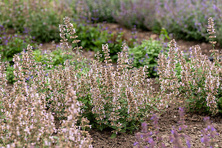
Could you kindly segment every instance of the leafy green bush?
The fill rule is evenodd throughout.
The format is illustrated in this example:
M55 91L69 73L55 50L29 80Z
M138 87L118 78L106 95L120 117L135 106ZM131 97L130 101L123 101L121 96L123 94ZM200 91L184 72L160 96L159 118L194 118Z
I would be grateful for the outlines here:
M26 49L28 44L32 45L35 49L37 46L32 40L32 37L28 36L23 36L16 34L15 35L11 35L5 36L7 35L1 36L0 37L0 52L3 61L7 61L11 64L13 63L12 60L14 55L21 52Z
M64 67L64 62L69 59L73 59L72 55L71 55L60 49L56 49L58 50L55 50L47 54L48 53L43 53L47 51L38 50L34 51L33 50L34 60L37 62L41 62L44 66L44 64L56 66L59 65L63 65Z
M6 78L8 82L8 83L12 84L17 81L14 80L14 75L13 70L14 72L14 67L13 66L9 66L9 64L7 68L6 66Z
M162 45L160 41L149 39L151 40L146 40L142 41L142 44L129 49L129 56L132 60L133 58L133 67L137 67L138 68L142 66L147 65L148 66L148 70L149 72L148 77L156 77L157 75L157 71L155 68L157 65L157 60L159 53L164 51L168 51L169 48L167 44L165 44L165 46Z
M167 43L165 41L166 39L170 40L170 38L168 35L168 33L165 28L161 28L160 34L159 36L159 40L153 40L151 39L142 41L142 44L138 44L133 48L129 48L129 58L133 61L132 64L133 67L137 67L138 68L142 66L147 65L148 67L148 77L154 78L152 77L158 77L157 72L157 64L158 54L161 52L167 54L169 47Z
M58 27L61 21L58 16L57 16L55 12L51 11L49 11L46 17L42 14L36 13L32 13L30 19L29 18L30 23L28 23L27 27L28 27L30 35L35 37L35 40L41 42L47 42L52 41L59 42L60 37L59 34L59 29ZM35 22L36 23L31 23L31 22Z
M86 72L85 71L86 62L85 64L84 61L80 62L77 62L74 58L73 60L73 56L67 52L62 50L63 49L58 49L48 53L43 53L47 51L37 50L33 51L34 60L36 63L40 63L44 66L44 70L49 71L53 69L57 69L60 64L63 68L65 67L64 63L67 59L68 60L70 61L70 65L76 65L76 69L83 69L82 72ZM9 83L13 83L15 82L14 77L13 70L14 72L14 68L13 66L9 66L5 69L7 69L7 79ZM50 66L51 64L51 68Z
M124 32L112 33L114 32L109 32L106 30L102 30L101 25L92 26L89 24L80 23L77 25L78 24L73 24L76 29L76 31L78 35L78 39L82 40L81 41L79 44L79 46L81 46L88 51L91 50L96 52L99 51L102 56L100 60L103 61L105 58L101 48L102 46L102 44L109 43L110 53L110 54L112 61L116 63L117 61L117 53L122 51L121 50L122 45L125 41L127 43L129 47L133 47L134 46L133 43L137 40L132 38L128 40L123 33ZM73 47L77 46L75 45L77 44L73 44Z
M51 0L41 1L40 0L37 4L34 0L27 1L21 0L17 0L19 1L11 2L12 1L7 2L3 2L3 7L2 16L1 20L2 24L8 28L11 28L20 33L27 33L32 36L34 36L36 41L43 42L48 42L53 40L56 42L60 41L59 40L59 27L58 27L61 22L64 15L68 15L67 10L61 10L60 5L60 3L56 2L51 2Z
M0 20L4 26L6 26L8 28L12 28L19 32L23 32L25 28L24 29L25 20L26 22L26 17L23 15L22 14L23 11L25 6L23 3L23 1L19 0L21 1L15 1L11 2L9 1L5 1L2 3L1 16Z

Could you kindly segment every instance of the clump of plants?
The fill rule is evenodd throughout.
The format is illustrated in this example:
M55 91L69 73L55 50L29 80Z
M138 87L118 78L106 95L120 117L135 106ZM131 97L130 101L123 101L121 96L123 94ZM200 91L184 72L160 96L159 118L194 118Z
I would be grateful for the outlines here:
M159 54L158 69L159 78L161 89L167 98L171 100L178 99L178 98L188 103L188 108L192 111L197 110L201 112L206 112L210 113L215 114L219 112L221 107L219 103L220 102L221 82L220 78L221 76L221 61L219 61L219 54L217 50L211 50L214 54L214 61L212 64L208 59L206 55L202 55L200 47L198 45L191 48L190 51L190 57L188 62L186 62L183 51L177 46L175 40L170 41L170 48L167 56L162 53ZM208 30L211 36L210 38L213 39L215 38L214 33L215 35L214 23L212 18L209 18ZM211 41L214 47L216 41Z
M23 146L32 147L30 146L47 147L61 146L78 147L80 146L85 147L90 147L91 139L87 132L78 128L76 124L79 114L80 109L79 108L81 104L75 99L75 93L73 93L73 89L67 86L66 91L66 97L64 101L66 105L65 111L68 115L67 120L62 123L62 127L59 129L56 128L54 123L56 118L53 116L53 112L48 112L46 109L47 99L47 95L44 91L40 91L43 84L43 89L46 89L45 83L40 83L43 79L47 80L46 79L45 73L41 64L34 68L37 63L33 62L32 57L32 51L29 45L25 54L23 51L23 56L22 58L23 62L21 65L19 56L17 55L14 56L15 68L15 72L16 80L18 80L14 85L12 91L5 90L7 80L4 74L1 81L5 85L1 85L1 91L0 95L3 109L0 111L3 112L4 118L0 119L1 125L1 135L0 146L9 147L25 147ZM32 80L27 83L26 80L29 75L34 76ZM84 129L88 126L86 120L81 125ZM3 70L3 74L5 73Z
M136 42L136 39L132 38L128 39L124 33L120 31L120 32L115 33L113 32L109 32L106 30L104 30L102 25L100 24L96 24L98 25L87 23L87 20L85 20L78 23L74 23L73 25L76 29L76 31L78 35L78 38L82 41L78 43L78 45L84 47L85 50L88 51L90 50L95 52L96 53L99 51L100 54L102 54L102 57L100 59L102 62L105 59L104 54L101 48L102 44L108 43L109 44L110 52L110 56L112 60L112 62L116 63L118 58L117 53L120 52L121 52L121 48L122 44L126 42L127 43L129 47L134 47L134 42ZM73 44L73 49L76 45L77 44Z
M35 61L31 46L27 46L27 51L22 52L21 55L13 55L15 82L11 91L6 89L7 84L5 63L0 62L1 68L0 82L1 84L0 101L2 104L1 114L3 114L3 118L0 119L1 131L0 130L1 135L0 146L7 147L29 147L33 146L44 147L53 147L57 146L61 147L65 146L74 147L89 147L92 141L89 134L85 130L89 127L88 120L83 118L81 124L77 125L80 113L81 102L76 101L74 86L77 86L78 80L80 78L82 70L76 69L76 65L72 66L67 59L65 63L66 67L63 69L60 65L57 70L56 68L49 71L46 71L43 64ZM61 114L66 117L63 121L60 127L55 127L55 122ZM83 61L79 52L76 56L78 61ZM62 81L64 79L75 78L70 80ZM49 69L54 65L48 65ZM62 46L62 48L68 49Z
M6 61L10 62L11 66L13 63L13 61L12 60L14 55L19 53L26 49L28 44L32 45L35 48L37 48L37 44L33 42L33 38L30 36L24 35L26 36L22 36L19 34L15 34L13 35L6 35L0 36L0 53L2 57L2 59L1 60L5 62Z
M150 81L144 79L146 76L145 67L137 69L132 69L128 70L127 55L127 47L123 45L123 51L118 54L118 62L117 71L113 71L112 63L111 65L109 55L108 45L104 45L103 48L104 53L106 54L105 65L103 66L97 61L93 62L91 69L84 79L89 79L88 84L88 91L85 86L84 92L88 92L86 97L88 101L87 102L84 98L80 99L83 100L87 106L87 112L83 112L83 116L90 116L92 113L91 120L91 125L95 128L102 130L108 128L113 130L113 134L112 137L115 137L117 133L130 131L131 132L138 128L138 124L142 122L146 116L145 116L144 112L148 113L151 108L159 110L164 107L164 103L156 103L160 101L159 98L154 95L153 89L150 85ZM151 90L147 90L148 87Z
M69 144L71 146L77 146L82 145L86 146L90 145L91 141L87 131L88 127L88 122L94 128L102 130L107 129L111 129L113 133L112 137L114 137L120 132L134 131L144 119L151 109L162 110L165 106L159 98L154 96L152 87L150 87L150 82L145 80L145 67L138 69L128 70L127 53L127 46L123 45L123 52L119 53L119 57L117 71L113 72L110 61L108 46L104 44L103 49L105 56L105 63L104 67L99 60L99 56L97 56L98 60L93 62L88 72L83 71L84 67L76 69L76 66L71 64L69 60L65 60L65 67L60 66L49 71L45 70L41 62L36 62L34 58L34 54L29 45L27 51L21 53L21 56L17 55L13 56L15 81L12 94L8 95L8 92L3 88L1 94L1 99L3 103L3 115L6 117L0 122L6 122L1 125L4 130L2 134L4 138L0 145L22 146L27 145L45 146ZM64 18L65 25L60 25L61 30L65 30L61 33L62 43L61 48L66 51L70 51L70 47L66 38L67 34L72 38L74 43L77 43L75 32L69 18ZM75 47L76 52L74 55L79 62L84 60L80 53L80 47ZM47 124L51 124L56 120L61 125L56 127ZM23 140L26 138L19 139L20 132L25 134L27 141ZM4 77L2 87L5 87L7 81L5 75L0 75ZM38 130L41 126L45 127L50 126L51 129L42 128L43 132ZM36 138L30 130L33 128L36 129ZM7 137L13 131L14 140ZM50 115L45 114L40 121L39 117L47 111ZM22 121L27 121L25 126L18 124ZM12 128L6 129L8 127L12 127L14 121L18 125ZM23 113L29 114L31 118L26 118ZM33 101L24 101L31 97ZM37 121L31 125L32 119ZM81 130L77 130L77 126L81 126ZM15 107L9 105L14 102ZM51 69L54 65L48 65ZM37 100L38 103L32 102ZM22 112L18 111L19 107ZM79 137L78 141L74 140ZM92 118L87 119L89 116Z
M162 51L164 50L160 42L160 41L149 39L150 40L146 40L142 41L141 45L138 45L133 48L132 47L129 51L130 57L133 61L133 67L138 67L146 65L150 68L148 68L149 73L148 77L156 77L157 75L157 71L158 70L154 69L157 65L157 59L160 52L164 52ZM164 49L166 50L168 49L166 48Z
M148 77L151 78L158 77L157 70L157 62L159 53L162 53L167 54L167 53L169 50L169 44L165 42L165 39L170 39L166 30L167 29L162 28L161 33L159 37L159 40L154 40L151 38L148 40L143 40L141 44L139 44L137 43L133 48L129 48L129 57L132 61L133 68L134 67L138 68L145 65L148 66Z
M64 106L63 101L64 97L64 89L66 85L71 84L76 92L77 99L84 104L81 109L82 113L82 117L86 117L90 121L90 125L94 128L102 130L107 129L107 128L113 130L113 137L115 137L118 132L134 131L144 119L146 117L144 113L146 113L153 108L157 110L160 110L165 107L164 102L160 102L159 98L154 96L152 87L150 87L150 81L145 79L146 74L145 67L137 69L128 70L128 64L127 60L128 58L127 49L128 49L126 45L123 46L123 52L118 54L118 62L117 71L114 73L109 54L108 45L103 45L103 51L105 54L105 65L102 65L99 59L99 54L97 54L97 60L92 62L90 69L87 73L81 73L81 75L76 76L76 70L74 70L72 66L53 71L54 75L58 75L59 79L54 78L49 81L56 87L56 92L51 93L51 88L46 90L50 95L61 96L57 101L49 98L50 102L49 109L53 110L60 120L65 119L63 112L62 106ZM60 35L63 39L65 47L68 47L68 41L65 37L69 34L71 39L75 38L72 42L77 43L75 32L69 18L64 18L65 25L59 25L64 32ZM61 105L61 109L57 107ZM78 50L78 47L74 48ZM114 99L116 101L110 101ZM150 90L144 89L149 88Z
M2 13L1 21L6 28L11 28L15 30L16 32L25 33L29 33L29 35L34 36L35 36L35 40L41 42L48 42L53 40L57 42L58 42L60 38L59 35L59 30L58 26L61 22L64 15L65 14L69 15L69 8L67 7L63 4L61 2L48 0L44 1L40 1L32 0L28 1L22 0L18 0L14 1L3 1L2 4Z

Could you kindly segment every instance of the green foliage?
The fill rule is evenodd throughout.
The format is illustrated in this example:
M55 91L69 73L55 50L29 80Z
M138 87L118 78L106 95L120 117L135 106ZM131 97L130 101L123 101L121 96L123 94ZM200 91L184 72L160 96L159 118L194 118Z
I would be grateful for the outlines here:
M0 46L0 52L3 61L7 61L11 64L13 63L12 60L14 55L21 52L25 49L26 49L28 44L29 44L35 48L36 48L37 45L36 44L32 42L32 38L30 36L26 36L22 37L19 35L15 34L15 35L2 36L0 40L1 45Z
M204 35L203 37L203 34L195 27L193 26L194 22L192 22L194 19L194 17L192 17L186 20L185 21L186 25L187 26L182 28L181 25L180 25L174 20L172 20L172 24L171 25L168 29L168 32L170 32L174 34L174 38L175 37L179 39L184 39L190 41L195 40L204 42L202 41L205 41L206 43L207 39Z
M59 33L59 27L58 27L61 21L58 16L57 16L55 12L51 11L49 11L47 15L47 16L42 15L44 14L38 13L32 13L29 20L30 21L27 26L29 31L30 35L35 37L35 40L41 42L47 42L52 41L59 42L60 38Z
M3 109L2 102L1 100L0 103L0 119L4 119L5 118L4 114L1 110Z
M196 112L197 110L200 112L205 113L209 113L209 107L207 107L206 97L207 95L207 91L204 90L205 84L205 76L204 78L202 72L201 68L198 69L196 74L195 68L191 68L191 73L194 72L198 79L194 80L198 83L197 84L196 86L189 82L190 89L181 85L178 89L180 93L181 94L188 99L185 100L189 103L188 104L187 108L189 108L189 111L192 112ZM176 75L178 79L178 82L181 82L181 65L178 63L177 62L176 69ZM190 64L190 67L194 67L193 63L189 60L185 62ZM197 92L200 87L201 89L202 90L197 93ZM187 93L191 95L188 96L186 95Z
M102 61L105 59L104 54L102 51L102 44L108 43L109 45L110 52L110 56L112 60L112 62L117 62L117 53L122 51L121 50L122 44L126 41L129 47L133 47L133 43L137 40L131 38L130 40L126 39L126 38L123 33L124 32L112 33L114 32L109 32L106 30L102 30L101 25L92 26L89 24L85 24L81 23L79 24L74 24L74 28L76 28L76 31L78 35L78 39L82 41L79 44L79 46L81 46L88 51L91 50L96 52L99 51L102 56L100 60ZM77 46L75 45L77 44L73 44L73 47Z
M153 33L155 33L160 34L158 33L162 34L163 33L159 33L162 31L161 26L161 24L157 21L155 21L153 27L152 25L152 29L151 29ZM165 28L164 34L165 33L167 33ZM168 35L167 34L167 36L168 36Z
M19 32L23 32L24 30L24 25L26 21L26 17L23 15L21 15L21 13L24 9L25 6L24 6L22 1L10 2L4 1L2 8L0 22L1 20L2 24L8 28L13 28L17 31Z
M6 67L6 78L8 82L8 83L12 84L17 81L14 80L14 75L13 70L14 72L14 67L13 66L10 66Z
M76 29L76 31L78 35L78 39L82 41L78 44L88 51L90 50L95 51L97 51L99 47L100 47L107 42L107 33L103 31L101 31L99 25L94 27L93 27L88 24L85 24L82 23L78 24L73 24ZM73 44L73 47L77 46Z
M5 26L8 28L12 28L14 30L18 33L25 33L35 37L36 41L38 41L42 43L52 41L59 42L60 37L59 36L59 25L62 21L62 19L64 15L68 15L64 9L61 14L58 4L59 6L58 2L53 3L49 0L43 1L38 2L38 4L33 0L27 1L21 0L17 0L19 1L11 2L5 2L1 5L3 5L2 17L0 18L0 22Z
M60 65L64 68L65 67L64 63L66 60L70 60L70 65L75 65L76 67L76 69L82 68L87 65L83 62L77 62L74 58L73 60L73 56L68 53L63 51L64 50L58 49L56 50L55 50L50 53L44 53L44 51L38 50L33 51L34 58L35 62L40 63L44 66L44 70L49 71L56 68ZM13 84L15 82L14 77L13 70L14 72L14 68L13 66L9 66L6 68L7 70L6 76L9 83ZM50 69L49 65L53 65L52 66ZM82 72L85 72L85 70L84 68Z
M221 96L218 100L218 108L220 113L222 113L222 98ZM220 94L222 94L221 92Z
M146 65L148 66L148 73L149 71L148 77L157 77L157 71L155 68L157 65L157 59L160 52L168 51L169 48L167 44L164 48L160 41L149 39L151 40L146 40L142 41L142 44L129 49L130 58L133 59L133 67L138 67L136 68Z
M109 102L103 106L103 109L105 113L105 118L101 119L97 119L100 115L92 112L93 107L95 107L92 103L93 101L91 97L92 94L88 93L85 97L78 97L78 101L80 101L84 104L82 108L82 117L86 117L90 122L90 124L93 128L101 131L108 130L115 131L119 131L119 133L124 133L128 132L131 134L136 130L138 130L140 125L144 120L144 118L149 109L151 108L149 104L145 105L148 107L144 108L140 108L140 113L136 113L135 117L131 117L133 116L128 113L128 101L124 93L121 95L122 97L118 99L118 102L122 104L122 108L116 109L113 113L113 109L117 107L115 106L111 106ZM108 119L112 116L111 113L118 115L119 120L118 118L115 122L116 124L121 123L121 126L112 125L110 119ZM104 89L106 87L105 89L108 89L108 87L105 86L100 84L99 78L97 82L100 87L100 89ZM113 133L110 138L115 138L117 134ZM111 100L113 99L109 97L105 97L104 100ZM125 87L121 89L125 90ZM103 96L103 91L101 95ZM151 100L154 98L150 98Z
M73 59L73 56L67 53L60 49L56 49L58 50L54 50L48 54L44 53L44 51L40 50L33 51L34 59L37 62L39 62L43 64L56 66L61 65L65 66L64 65L64 62L69 59Z
M164 40L166 39L170 40L170 38L166 29L165 28L161 28L160 32L160 36L159 37L162 42L166 41Z

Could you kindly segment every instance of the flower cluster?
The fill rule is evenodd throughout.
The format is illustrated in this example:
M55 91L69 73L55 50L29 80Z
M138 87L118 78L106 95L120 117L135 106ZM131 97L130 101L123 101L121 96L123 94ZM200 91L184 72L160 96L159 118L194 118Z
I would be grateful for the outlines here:
M146 147L153 148L157 147L166 148L165 142L161 136L159 136L159 130L158 119L159 119L154 113L151 119L152 121L153 119L153 124L155 131L148 131L146 122L142 123L142 128L141 132L137 133L136 134L137 142L134 143L134 147L140 148L142 146ZM177 148L181 148L185 146L185 144L187 148L191 148L192 143L191 142L191 138L187 135L184 132L187 127L185 124L184 117L184 109L180 107L179 109L180 119L178 123L179 123L179 130L176 130L174 126L173 128L172 126L171 135L169 135L169 140L173 147ZM218 134L216 131L216 130L210 122L209 119L209 117L205 117L204 120L206 124L206 126L208 127L201 131L202 133L200 141L204 144L204 147L214 147L216 143L214 139L212 139L219 135ZM155 141L154 139L155 136Z

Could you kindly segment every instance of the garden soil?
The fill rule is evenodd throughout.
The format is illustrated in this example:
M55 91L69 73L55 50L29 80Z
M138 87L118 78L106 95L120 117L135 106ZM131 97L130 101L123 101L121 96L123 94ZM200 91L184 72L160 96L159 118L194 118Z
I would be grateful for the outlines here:
M96 130L91 130L90 133L93 139L93 147L98 148L132 148L134 143L136 142L135 133L140 132L136 130L134 134L125 133L117 135L117 138L111 139L111 131L105 131L101 132ZM172 144L170 143L169 136L171 132L173 125L177 130L178 128L179 115L178 110L179 112L178 106L170 105L169 106L160 117L159 122L160 131L159 135L163 137L164 144L168 147L172 147ZM197 148L204 147L200 140L201 136L201 130L206 127L203 118L207 115L203 115L192 113L185 113L185 124L189 127L185 131L186 135L191 136L191 148ZM209 56L210 54L209 50L212 48L212 45L208 43L202 43L198 42L178 40L177 43L183 50L189 50L190 47L199 44L202 50L202 53ZM216 116L210 117L211 121L219 135L219 136L214 139L217 144L214 146L222 148L222 118L221 114ZM110 30L108 31L117 32L118 28L122 28L122 30L126 36L131 37L131 31L119 25L115 24L102 24ZM137 37L139 41L150 38L157 39L158 35L151 32L137 31ZM91 51L87 51L83 50L83 55L87 58L92 60L95 53ZM51 43L47 43L43 45L42 49L53 49ZM153 130L152 122L149 120L147 120L149 129L149 131ZM159 84L153 84L153 86L158 92L159 88ZM217 44L216 49L219 49ZM112 64L115 66L116 68L116 64ZM155 79L152 80L155 81Z

